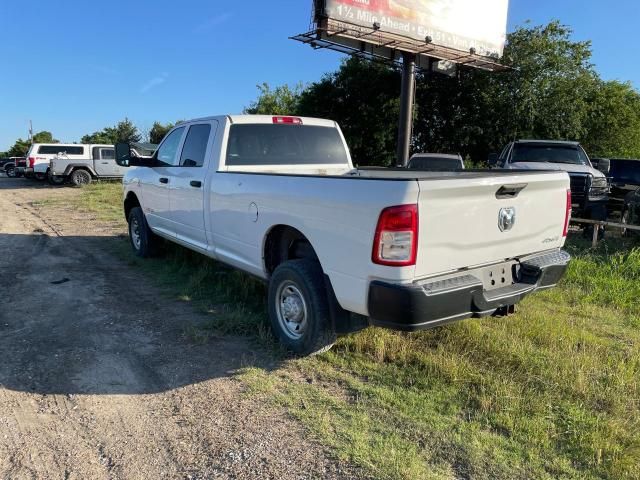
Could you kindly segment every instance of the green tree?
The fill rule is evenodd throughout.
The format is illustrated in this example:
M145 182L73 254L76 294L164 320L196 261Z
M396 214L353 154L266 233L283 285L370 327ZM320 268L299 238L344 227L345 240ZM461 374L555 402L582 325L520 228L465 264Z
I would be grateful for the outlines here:
M278 86L273 90L266 82L261 85L257 85L259 92L258 99L245 109L243 113L250 114L277 115L295 115L298 111L298 105L303 88L301 84L291 87L287 85Z
M100 131L85 135L81 139L81 143L90 144L114 144L122 142L125 143L133 143L141 141L141 135L136 126L127 117L112 127L107 127Z
M395 158L399 109L400 75L396 70L387 66L350 57L341 66L337 72L326 75L318 82L312 84L305 89L300 96L298 114L306 116L312 116L332 119L339 123L344 133L354 161L357 165L392 165Z
M463 67L454 78L421 71L418 75L412 151L460 153L474 164L483 164L490 152L496 152L514 138L564 139L581 141L592 155L640 157L640 93L629 84L603 81L594 69L590 41L573 41L571 29L555 21L546 25L520 28L510 34L502 61L509 69L499 74ZM299 91L281 88L273 90L266 84L260 87L260 97L246 111L250 113L287 113L328 118L337 121L343 129L355 162L361 165L391 165L395 158L400 87L400 75L396 68L350 57L334 72Z
M164 124L160 124L162 123L155 121L148 135L149 139L149 143L155 144L159 144L170 130L176 125L171 123Z
M31 145L31 141L18 138L12 147L8 150L7 155L10 157L22 157L26 155Z
M630 83L623 83L615 81L600 82L591 103L590 114L586 124L586 135L581 140L586 149L594 156L605 157L617 157L640 158L640 94L634 89Z
M464 155L470 155L475 162L486 160L488 152L500 150L508 141L517 138L564 139L581 140L587 136L593 100L597 96L600 80L591 63L591 43L571 41L572 29L552 21L549 25L518 29L509 35L503 61L511 70L500 73L492 73L464 68L455 79L434 75L422 76L418 82L417 118L415 128L415 148L422 151L458 151Z
M22 157L26 155L31 145L31 143L28 139L24 140L19 137L14 144L6 153L7 156L12 157ZM33 143L59 143L59 140L54 138L51 132L47 131L41 131L33 135Z

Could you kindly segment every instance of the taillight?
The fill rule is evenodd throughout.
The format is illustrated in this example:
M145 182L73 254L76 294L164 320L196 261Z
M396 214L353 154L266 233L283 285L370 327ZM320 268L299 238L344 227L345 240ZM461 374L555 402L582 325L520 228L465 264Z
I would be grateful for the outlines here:
M418 209L417 204L388 207L381 212L376 229L373 247L372 260L375 264L390 266L411 266L416 264L418 236Z
M29 168L33 168L35 164L35 158L33 157L29 157L28 160L29 164Z
M571 190L567 189L566 201L566 205L565 222L563 232L563 237L567 237L568 233L569 226L571 218L572 208L572 201Z
M302 125L303 123L301 118L288 116L273 116L272 120L274 124L287 124Z

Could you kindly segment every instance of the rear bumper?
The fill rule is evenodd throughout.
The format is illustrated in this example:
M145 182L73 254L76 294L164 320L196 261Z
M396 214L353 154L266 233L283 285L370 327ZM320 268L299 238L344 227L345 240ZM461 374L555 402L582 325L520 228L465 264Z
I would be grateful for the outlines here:
M509 286L489 291L485 290L482 280L470 273L464 273L455 277L449 276L445 279L431 279L427 282L405 285L393 284L377 281L372 282L369 288L368 306L371 325L406 331L424 330L467 318L479 318L491 315L501 308L517 304L528 294L555 286L565 273L571 256L562 250L558 251L524 259L519 263L518 282Z

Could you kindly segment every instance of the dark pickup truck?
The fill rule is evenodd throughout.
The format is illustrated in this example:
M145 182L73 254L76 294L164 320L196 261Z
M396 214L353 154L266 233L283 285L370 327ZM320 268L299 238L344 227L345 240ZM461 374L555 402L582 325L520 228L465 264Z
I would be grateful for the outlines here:
M597 169L593 164L579 142L544 140L518 140L507 145L500 154L492 154L489 158L490 167L497 168L519 170L555 170L564 171L569 174L573 207L573 216L597 220L607 220L607 204L609 199L608 166L604 160Z
M629 193L637 190L640 185L640 159L629 159L613 158L609 160L605 159L593 159L594 165L599 165L603 160L609 162L610 168L608 175L611 186L610 199L608 207L610 211L619 212L623 207L625 200Z

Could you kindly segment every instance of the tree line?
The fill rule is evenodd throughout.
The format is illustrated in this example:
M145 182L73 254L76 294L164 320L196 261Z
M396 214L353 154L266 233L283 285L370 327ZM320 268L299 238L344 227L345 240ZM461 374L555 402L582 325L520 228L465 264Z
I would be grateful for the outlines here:
M511 69L498 74L470 68L460 69L455 77L426 72L418 73L412 148L414 152L460 153L474 164L484 164L490 152L497 152L511 140L522 138L568 140L580 141L592 156L640 158L640 94L630 83L602 80L592 63L592 50L590 41L572 41L572 30L556 21L543 26L521 27L509 35L502 62ZM392 165L395 161L400 88L400 71L392 66L350 58L336 71L309 85L281 86L271 89L268 84L259 85L259 97L244 111L248 113L287 114L334 119L341 125L356 163L362 165Z
M171 123L164 124L160 122L154 122L151 128L148 132L142 132L130 119L126 118L112 126L106 127L101 130L82 136L79 143L86 144L107 144L112 145L120 142L133 143L144 141L155 144L158 144L175 124ZM25 156L32 142L28 139L19 138L7 152L0 152L0 157L20 157ZM61 143L48 131L41 131L33 135L33 143Z

